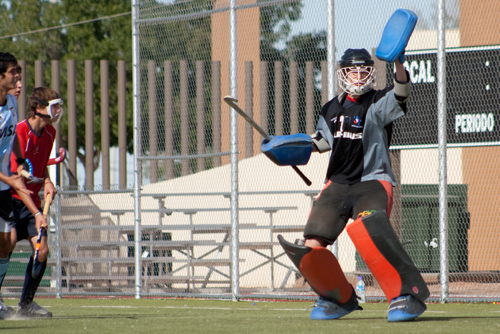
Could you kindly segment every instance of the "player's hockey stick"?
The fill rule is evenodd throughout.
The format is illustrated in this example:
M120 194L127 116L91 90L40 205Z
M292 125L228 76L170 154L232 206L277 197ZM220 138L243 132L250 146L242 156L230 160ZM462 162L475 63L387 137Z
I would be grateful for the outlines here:
M38 234L37 241L35 247L35 252L33 260L32 272L32 276L33 278L37 278L40 273L42 269L42 264L41 266L38 262L38 257L41 241L43 234L44 231L46 230L45 227L41 227ZM46 220L47 218L48 212L50 204L49 197L50 195L48 194L45 199L44 207L43 212L43 216Z
M65 149L61 147L58 151L59 154L60 155L55 158L50 158L47 164L48 166L61 163L62 162L65 160L66 156L67 153Z
M271 140L269 134L261 127L249 116L237 105L238 100L233 98L229 96L224 97L224 101L231 107L239 114L256 130L267 140ZM298 168L297 166L291 166L298 175L302 178L306 185L310 186L312 183Z

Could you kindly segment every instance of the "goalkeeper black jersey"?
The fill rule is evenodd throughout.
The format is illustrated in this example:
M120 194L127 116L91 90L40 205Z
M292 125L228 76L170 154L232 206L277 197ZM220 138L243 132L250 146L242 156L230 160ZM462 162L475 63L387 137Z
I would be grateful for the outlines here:
M396 181L390 166L389 147L392 131L392 123L406 112L406 103L397 101L392 85L382 90L372 90L360 96L357 101L344 104L346 95L342 94L331 100L323 106L317 126L317 133L329 143L331 152L326 179L343 184L352 184L372 180L379 180L390 181L395 187Z

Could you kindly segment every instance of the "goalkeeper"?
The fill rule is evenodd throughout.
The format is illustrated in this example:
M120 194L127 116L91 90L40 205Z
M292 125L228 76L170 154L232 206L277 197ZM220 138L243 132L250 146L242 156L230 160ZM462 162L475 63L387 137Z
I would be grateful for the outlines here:
M404 55L395 60L395 84L379 91L373 89L375 75L374 62L366 49L347 49L339 62L338 78L342 93L324 105L321 111L315 134L311 137L301 134L290 136L273 137L270 141L264 141L261 150L278 165L298 165L307 163L311 152L331 152L324 187L314 203L304 230L305 241L302 245L289 243L279 236L279 240L285 251L310 285L320 296L310 315L312 320L328 320L342 317L359 308L355 292L347 280L336 258L326 247L334 243L345 228L357 249L391 303L388 320L393 321L413 320L426 310L424 301L430 294L420 274L398 241L389 222L396 180L391 169L389 151L393 122L406 113L406 105L410 92L409 75L400 60ZM347 225L350 217L356 220Z

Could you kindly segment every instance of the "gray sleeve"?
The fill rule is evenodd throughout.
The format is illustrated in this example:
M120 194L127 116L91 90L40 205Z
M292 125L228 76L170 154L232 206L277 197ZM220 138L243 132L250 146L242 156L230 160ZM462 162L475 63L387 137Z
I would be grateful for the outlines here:
M376 102L371 105L368 111L368 115L374 119L378 120L383 127L393 122L404 115L404 112L401 106L401 102L397 98L395 94L395 90L391 90L383 97Z
M333 143L333 137L327 124L323 116L320 116L316 129L316 133L311 136L314 144L317 148L320 153L326 152L330 150Z

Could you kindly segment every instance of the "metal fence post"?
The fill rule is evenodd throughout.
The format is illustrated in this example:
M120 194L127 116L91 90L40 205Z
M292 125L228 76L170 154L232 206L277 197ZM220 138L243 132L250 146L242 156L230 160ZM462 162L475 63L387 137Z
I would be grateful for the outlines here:
M445 0L439 0L438 5L438 51L437 55L438 63L438 135L439 157L439 234L440 244L440 279L441 293L440 300L443 304L448 298L448 211L447 182L447 165L446 148L447 144L446 133L446 67L445 42Z
M230 206L232 230L231 237L232 269L231 267L232 287L232 296L233 302L237 300L239 293L239 255L238 238L239 234L238 223L238 118L236 111L231 109L230 117L231 131L231 204ZM230 90L232 98L238 98L237 75L237 25L236 4L236 0L231 0L230 3L230 55Z
M62 282L61 278L62 272L61 255L62 257L61 246L61 231L60 226L61 222L60 217L61 203L60 199L61 195L56 193L55 200L55 237L56 247L55 251L56 257L56 297L61 299L61 288ZM61 189L58 187L58 191Z

